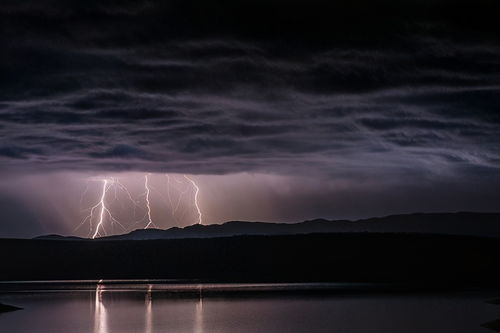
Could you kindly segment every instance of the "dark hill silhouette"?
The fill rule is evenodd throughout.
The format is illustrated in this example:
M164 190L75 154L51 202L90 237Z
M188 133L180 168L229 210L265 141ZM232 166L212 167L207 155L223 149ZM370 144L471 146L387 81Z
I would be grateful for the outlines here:
M205 225L196 224L182 228L174 227L166 230L156 229L138 229L127 234L102 237L101 240L137 240L160 239L205 238L236 236L241 235L283 235L321 233L366 232L389 233L414 233L460 235L468 235L490 237L500 237L500 213L486 213L460 212L458 213L419 213L387 216L354 221L344 220L332 220L319 219L295 223L278 223L234 221L221 224ZM50 235L38 237L40 239L66 239L62 236Z
M85 238L78 237L74 236L63 236L56 234L48 234L50 235L46 235L35 237L35 239L55 240L84 240Z

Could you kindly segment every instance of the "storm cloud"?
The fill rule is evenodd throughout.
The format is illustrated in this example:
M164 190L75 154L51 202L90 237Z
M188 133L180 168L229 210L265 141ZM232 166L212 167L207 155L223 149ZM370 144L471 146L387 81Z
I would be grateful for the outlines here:
M417 54L407 51L340 49L310 52L298 59L274 54L263 45L223 40L194 40L126 49L70 48L44 45L43 52L53 53L46 64L39 64L42 74L30 69L28 77L19 77L4 90L1 111L2 144L0 150L3 168L26 168L165 171L204 173L223 173L245 171L293 172L311 168L333 173L360 168L397 170L411 165L420 171L455 170L472 167L497 168L500 156L500 118L496 110L499 101L500 73L485 70L499 64L500 47L493 45L455 44L451 46L440 40L414 40L421 50ZM22 63L14 53L11 67L34 66L32 62ZM67 68L46 70L61 63ZM29 50L33 57L43 50ZM460 62L453 67L447 62Z

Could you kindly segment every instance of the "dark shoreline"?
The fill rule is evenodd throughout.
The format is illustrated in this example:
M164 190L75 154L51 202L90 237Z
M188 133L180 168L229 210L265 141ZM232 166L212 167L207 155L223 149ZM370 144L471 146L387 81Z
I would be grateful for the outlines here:
M9 312L20 310L22 310L22 308L1 303L0 304L0 313Z

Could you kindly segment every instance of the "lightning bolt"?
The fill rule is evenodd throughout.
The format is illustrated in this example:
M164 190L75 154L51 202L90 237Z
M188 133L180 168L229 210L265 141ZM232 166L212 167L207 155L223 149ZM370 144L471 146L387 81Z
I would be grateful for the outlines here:
M93 214L94 210L100 207L99 217L95 229L94 233L91 238L94 239L98 236L106 235L106 231L104 228L104 221L106 216L110 218L111 223L116 223L122 227L125 231L125 227L112 215L111 211L107 208L106 203L106 195L110 187L108 185L109 179L104 179L102 188L101 197L98 203L91 208L89 221L92 222ZM111 180L113 183L114 181L112 178ZM100 230L102 230L102 235L100 231Z
M151 215L151 207L149 198L150 194L150 190L148 182L148 175L145 175L145 185L144 185L146 190L145 194L147 211L148 222L146 226L145 225L144 229L150 228L148 227L152 226L156 228L158 227L153 223Z
M170 175L168 174L165 175L167 179L167 195L170 206L171 207L173 207L173 204L170 191Z
M200 189L195 180L187 175L176 177L173 175L166 174L167 182L167 193L166 197L159 191L150 184L150 173L144 175L144 188L145 192L138 197L144 197L144 207L141 201L136 200L126 186L116 178L111 177L93 178L88 179L84 190L80 199L81 204L89 189L89 181L100 181L99 192L99 196L96 202L84 210L88 212L88 214L75 229L75 231L88 222L89 232L88 237L94 239L98 237L104 236L113 231L114 226L117 225L125 231L128 229L113 215L112 210L116 210L116 205L119 204L118 208L125 210L126 206L122 200L123 196L132 203L134 212L134 220L136 219L137 207L145 214L138 220L132 221L134 224L145 223L144 229L153 228L158 228L153 220L152 213L152 206L151 197L154 191L166 201L170 207L172 216L177 223L182 220L186 212L184 201L185 201L185 194L192 189L194 193L194 200L192 204L196 209L197 217L197 224L203 224L203 215L199 203ZM108 231L108 223L112 229Z
M103 178L98 180L102 183L99 200L92 206L85 210L89 211L89 213L75 229L75 231L78 229L88 221L90 227L88 236L94 239L99 236L107 235L104 225L106 220L110 220L112 228L116 224L120 226L125 231L126 229L121 222L114 217L109 208L109 204L107 201L107 195L111 187L114 187L115 197L113 201L117 200L117 190L119 189L127 193L130 199L134 204L134 215L136 203L132 198L129 191L115 178ZM82 200L88 190L88 183L82 196Z
M86 195L89 189L89 179L87 179L86 182L85 188L81 195L80 200L80 209L81 209L85 195Z
M181 203L184 196L187 192L189 188L184 188L183 190L179 190L178 186L175 183L179 184L183 184L183 181L179 180L172 175L166 174L167 182L167 197L170 208L171 214L177 224L179 223L179 218L177 213L179 209ZM176 196L177 198L174 200L173 198L172 187L174 187ZM172 179L176 182L174 183L170 179ZM181 216L181 217L185 214L182 214ZM173 183L175 186L172 186Z
M202 224L202 214L199 206L198 199L199 192L199 188L193 179L192 179L186 175L184 175L184 179L185 178L191 183L195 190L194 200L194 204L196 208L198 216L198 224Z
M189 190L186 188L182 191L180 191L177 202L174 208L173 209L173 214L176 215L179 208L181 202L185 194ZM184 216L185 212L181 215L181 219ZM176 180L176 182L178 182L179 183L181 181Z
M126 186L116 179L114 179L114 183L127 195L127 197L132 203L134 207L134 219L136 216L137 212L137 208L140 208L136 201L133 198L130 192L126 187ZM143 218L144 220L144 217Z
M106 178L103 182L103 185L101 198L98 204L96 204L101 206L99 217L99 220L96 226L95 231L95 232L92 237L94 239L99 233L99 229L104 227L103 226L104 214L107 210L109 212L106 207L105 204L105 198L108 187L107 188L108 181ZM91 213L92 215L92 211L91 209Z
M174 207L172 199L171 190L170 179L170 175L168 174L166 174L167 182L167 196L170 207L171 214L177 224L178 224L178 220L175 213L176 209L174 209Z

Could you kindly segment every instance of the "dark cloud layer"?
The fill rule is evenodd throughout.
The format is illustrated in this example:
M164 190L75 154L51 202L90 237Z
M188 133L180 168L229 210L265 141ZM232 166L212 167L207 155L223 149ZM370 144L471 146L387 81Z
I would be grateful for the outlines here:
M0 7L1 36L0 74L0 160L3 171L76 170L112 171L122 170L205 173L228 173L246 171L307 174L354 179L384 176L409 183L441 177L499 180L500 152L500 44L496 39L498 4L493 1L468 2L385 1L374 4L358 1L326 5L322 2L248 1L233 2L217 1L44 1L32 2L4 1Z

